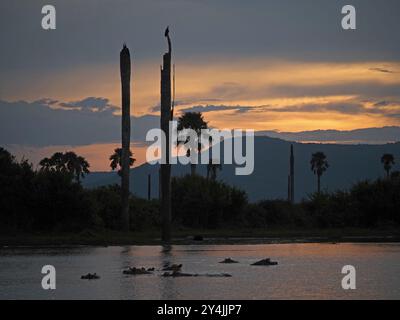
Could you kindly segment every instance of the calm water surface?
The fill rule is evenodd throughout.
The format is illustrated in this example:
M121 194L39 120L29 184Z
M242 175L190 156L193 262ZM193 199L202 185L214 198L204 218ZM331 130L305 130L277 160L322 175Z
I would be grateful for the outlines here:
M400 244L267 244L265 245L178 245L167 248L159 246L92 247L56 248L0 248L0 299L400 299ZM202 276L186 278L165 278L157 271L152 275L131 276L123 275L121 271L129 266L161 268L165 262L182 263L184 272L202 275L208 274L227 273L231 274L232 278L219 278ZM41 288L41 267L48 264L54 265L57 273L57 289L46 291ZM342 267L349 264L355 266L357 271L357 290L346 291L341 288ZM263 267L249 266L253 262L268 257L279 262L277 266ZM102 277L98 280L81 280L80 276L89 272L95 272ZM238 264L223 264L217 263L227 257L239 260Z

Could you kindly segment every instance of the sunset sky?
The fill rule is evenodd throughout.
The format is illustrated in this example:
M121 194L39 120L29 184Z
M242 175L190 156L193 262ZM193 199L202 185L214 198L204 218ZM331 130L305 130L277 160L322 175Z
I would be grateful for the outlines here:
M400 125L400 43L398 39L400 4L398 0L351 0L357 11L357 30L346 31L341 28L341 8L349 1L235 0L135 0L39 1L3 0L0 5L0 103L1 145L6 145L17 154L37 158L56 148L78 148L92 161L96 170L107 170L108 149L118 145L118 118L120 110L119 55L123 42L127 43L133 59L132 105L131 110L139 131L158 123L159 107L160 64L167 45L162 33L169 24L173 45L173 59L176 66L176 103L178 112L201 111L211 126L219 128L249 128L257 130L299 131L322 129L352 130L351 129ZM41 6L52 3L57 9L57 29L50 31L41 30ZM139 135L134 142L140 142L143 136Z

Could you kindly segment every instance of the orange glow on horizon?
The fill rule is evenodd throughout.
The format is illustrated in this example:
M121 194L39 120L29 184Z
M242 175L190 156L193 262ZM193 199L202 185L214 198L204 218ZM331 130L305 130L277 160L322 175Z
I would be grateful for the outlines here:
M198 63L185 61L176 61L176 91L177 111L197 105L253 106L265 106L242 114L231 111L216 111L204 113L205 118L211 126L219 128L246 128L258 130L299 131L321 129L352 129L393 125L399 125L399 117L386 117L380 113L367 112L371 103L365 100L370 88L400 85L400 63L376 61L357 63L325 63L286 61L263 59L212 59ZM116 106L120 105L120 83L118 66L117 64L81 68L54 75L43 75L46 86L40 83L33 83L31 88L21 98L16 91L13 98L33 100L43 97L50 97L65 101L73 101L92 96L108 98ZM159 103L159 61L134 61L132 83L132 114L136 116L147 114L159 114L150 110ZM363 103L366 108L365 112L355 113L348 113L335 110L287 112L280 112L279 108L290 106L301 106L306 104L325 105L330 103L344 104L349 103ZM381 110L386 111L400 112L400 105L394 105ZM391 72L379 72L373 68L377 66L395 71ZM382 95L381 100L393 98Z

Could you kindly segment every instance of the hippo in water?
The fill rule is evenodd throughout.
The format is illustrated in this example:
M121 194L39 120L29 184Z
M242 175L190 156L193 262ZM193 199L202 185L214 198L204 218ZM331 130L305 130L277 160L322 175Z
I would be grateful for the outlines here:
M250 265L257 266L269 266L276 265L279 263L275 261L271 261L271 259L269 258L265 258L267 259L263 259L252 264Z
M230 264L237 263L239 262L237 261L236 261L230 258L227 258L222 261L218 263Z
M128 269L123 271L123 274L132 275L139 275L148 274L152 274L152 271L154 271L154 268L150 268L146 270L144 267L140 268L133 267L129 267Z
M168 271L179 272L182 268L182 264L176 264L168 265L170 264L165 264L163 269L161 270L164 271Z
M95 279L99 279L101 277L95 273L91 274L92 273L88 273L88 274L81 276L81 279L91 280Z

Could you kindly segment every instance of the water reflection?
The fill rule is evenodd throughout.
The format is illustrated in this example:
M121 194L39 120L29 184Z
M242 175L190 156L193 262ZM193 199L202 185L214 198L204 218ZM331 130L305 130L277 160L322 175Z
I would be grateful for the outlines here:
M300 299L400 299L400 248L399 244L270 244L268 245L210 245L162 246L89 247L0 249L0 299ZM230 273L232 278L189 277L185 278L162 277L162 267L166 264L183 264L183 272L198 274L211 274ZM355 265L357 272L357 291L344 291L341 287L341 267L347 264ZM57 289L53 291L42 290L40 285L42 277L41 269L44 264L55 265L57 272ZM150 268L155 267L154 275L122 275L122 271L130 266ZM268 257L279 262L279 266L265 267L251 267L251 263ZM102 279L91 281L80 280L80 276L89 273L98 273ZM222 264L218 262L228 257L238 260L239 264Z

